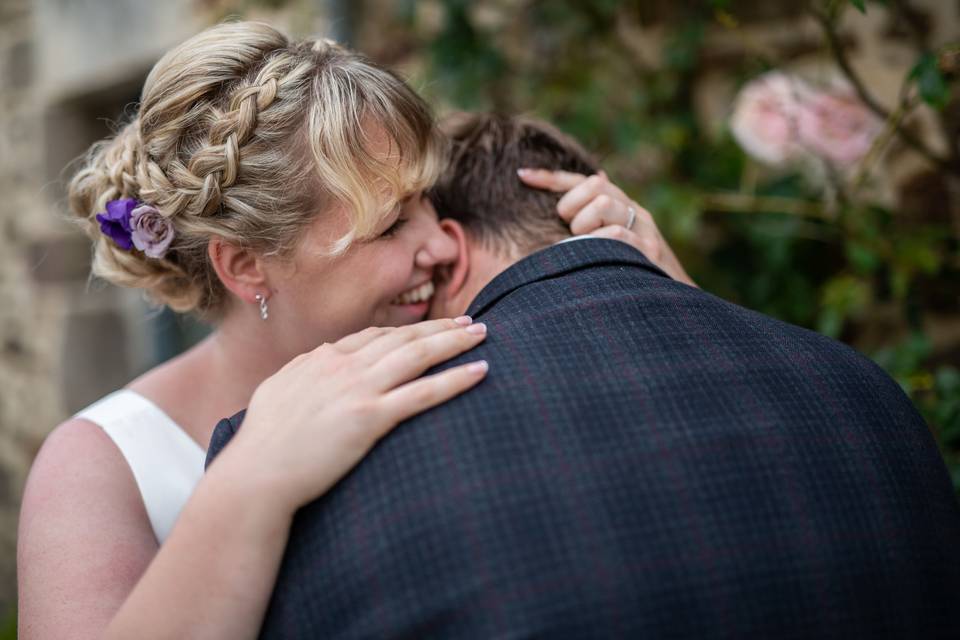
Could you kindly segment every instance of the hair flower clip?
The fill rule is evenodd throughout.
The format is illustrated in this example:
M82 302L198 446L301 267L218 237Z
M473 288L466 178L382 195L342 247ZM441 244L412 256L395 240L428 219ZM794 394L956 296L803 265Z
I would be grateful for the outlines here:
M106 205L106 211L95 215L102 233L111 238L120 249L129 251L135 248L141 251L150 258L160 258L164 257L175 235L173 224L154 207L130 198L109 201Z

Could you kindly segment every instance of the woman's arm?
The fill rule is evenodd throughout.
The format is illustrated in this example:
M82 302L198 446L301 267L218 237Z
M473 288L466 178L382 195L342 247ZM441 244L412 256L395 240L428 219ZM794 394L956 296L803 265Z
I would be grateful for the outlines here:
M113 616L143 574L158 548L142 499L130 468L118 448L100 427L84 420L71 420L56 428L48 437L34 462L24 492L19 523L17 555L19 637L23 640L46 638L99 638Z
M21 591L20 625L23 638L101 637L114 638L256 638L271 593L294 511L332 487L398 422L449 399L478 383L485 376L486 364L462 365L425 378L418 378L426 369L476 346L485 336L484 327L465 320L430 321L397 329L370 329L298 357L256 389L241 431L213 463L184 508L168 539L156 552L140 496L121 455L94 425L77 420L66 424L51 437L35 463L24 499L18 559Z
M33 466L23 501L18 543L19 618L20 638L191 637L191 628L198 636L212 637L203 620L219 611L233 611L221 637L255 637L267 602L286 539L290 516L269 493L269 487L255 485L255 474L228 474L238 465L213 465L186 505L170 537L159 550L133 475L118 448L98 426L78 419L60 426L48 439Z
M293 510L289 502L277 498L278 487L273 487L251 468L258 461L242 456L226 459L232 452L226 448L221 464L213 464L182 511L174 528L141 579L108 626L105 638L255 638L269 600L289 531Z

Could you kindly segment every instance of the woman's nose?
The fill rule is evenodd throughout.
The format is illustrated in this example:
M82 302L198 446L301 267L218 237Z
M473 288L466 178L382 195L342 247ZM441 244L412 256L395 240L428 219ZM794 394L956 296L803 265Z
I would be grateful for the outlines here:
M430 268L440 265L453 263L457 259L458 250L456 241L443 232L436 224L436 229L432 232L426 242L417 253L415 259L417 267Z

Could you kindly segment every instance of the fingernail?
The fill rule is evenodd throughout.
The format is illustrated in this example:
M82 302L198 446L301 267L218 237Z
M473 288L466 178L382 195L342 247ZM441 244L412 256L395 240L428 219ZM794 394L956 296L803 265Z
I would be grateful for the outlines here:
M467 369L469 372L479 374L487 372L489 368L488 362L485 360L480 360L467 365Z
M534 170L527 168L521 168L517 170L518 175L522 177L532 175L534 172Z
M478 335L486 333L487 328L484 323L476 323L470 325L466 327L465 331L469 333Z
M472 324L472 318L467 315L463 315L456 318L454 318L454 322L459 325L466 326Z

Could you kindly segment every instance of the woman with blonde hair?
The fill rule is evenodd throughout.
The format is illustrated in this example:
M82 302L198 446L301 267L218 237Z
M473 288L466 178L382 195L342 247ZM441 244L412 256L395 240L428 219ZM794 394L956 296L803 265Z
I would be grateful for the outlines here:
M265 24L233 23L211 28L164 55L147 77L137 117L112 138L96 145L69 187L71 208L95 240L94 273L111 282L140 289L176 311L195 312L216 324L211 336L188 352L156 368L59 426L48 438L33 467L22 506L18 554L21 638L255 636L277 570L290 520L296 508L329 489L397 422L476 385L486 371L484 362L414 381L427 368L473 347L484 338L483 326L459 319L410 324L425 318L426 301L409 299L455 251L420 192L436 178L442 144L426 104L397 76L328 41L292 41ZM204 451L216 422L250 403L251 419L235 447L203 475ZM298 416L275 420L276 409L297 402Z
M53 430L34 463L23 500L18 545L19 619L21 638L254 637L266 608L294 511L335 485L396 423L469 389L487 374L483 361L420 378L428 368L474 347L485 338L485 327L465 317L425 322L435 269L456 258L456 246L442 231L423 190L433 184L442 163L442 141L425 102L396 75L329 41L293 41L264 23L230 23L210 28L167 53L148 74L137 116L114 137L96 144L70 185L70 208L95 241L94 274L118 285L137 288L176 311L194 313L216 326L208 339L81 412ZM216 422L249 405L243 430L204 475L204 451ZM583 191L577 210L614 188L605 179ZM556 188L549 176L539 176L543 187Z

